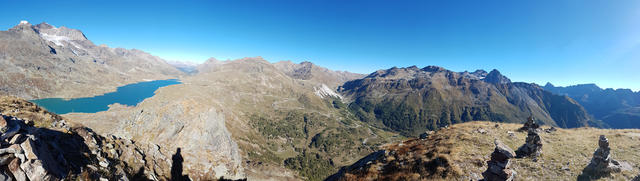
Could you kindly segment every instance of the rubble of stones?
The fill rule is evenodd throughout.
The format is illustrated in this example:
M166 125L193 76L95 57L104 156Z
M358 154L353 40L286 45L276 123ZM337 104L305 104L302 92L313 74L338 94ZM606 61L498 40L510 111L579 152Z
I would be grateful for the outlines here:
M71 127L63 120L52 123L51 127L45 128L34 127L32 121L26 121L10 116L0 115L0 180L75 180L87 178L91 180L130 180L127 176L139 173L144 173L137 178L131 178L131 180L143 179L156 180L167 180L170 175L170 160L157 145L145 146L135 144L133 141L112 136L103 137L84 127Z
M484 180L489 181L512 181L516 174L517 173L510 168L511 162L509 159L516 157L514 151L499 140L496 139L494 143L495 143L495 147L494 151L491 155L491 160L487 161L488 169L482 173Z

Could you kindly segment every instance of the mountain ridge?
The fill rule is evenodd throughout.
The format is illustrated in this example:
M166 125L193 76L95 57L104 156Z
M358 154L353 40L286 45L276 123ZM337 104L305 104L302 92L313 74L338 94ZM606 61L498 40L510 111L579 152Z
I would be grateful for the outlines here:
M51 25L44 23L33 25L27 22L23 22L6 31L0 31L0 70L3 74L0 78L0 89L3 93L29 99L55 97L67 98L78 97L87 97L103 94L114 90L119 86L140 81L176 78L184 74L160 58L136 49L111 48L104 46L96 46L79 30L63 27L57 28Z
M428 66L421 69L415 66L404 68L395 67L385 70L379 70L363 78L347 82L339 88L344 97L351 101L350 107L364 122L376 122L389 128L414 136L426 130L431 130L455 123L477 120L491 120L499 122L512 122L523 120L531 114L545 124L564 127L578 127L588 125L588 121L597 126L603 125L596 120L592 120L581 105L567 97L554 95L533 84L517 82L513 83L496 69L485 75L485 71L465 72L455 72L436 66Z

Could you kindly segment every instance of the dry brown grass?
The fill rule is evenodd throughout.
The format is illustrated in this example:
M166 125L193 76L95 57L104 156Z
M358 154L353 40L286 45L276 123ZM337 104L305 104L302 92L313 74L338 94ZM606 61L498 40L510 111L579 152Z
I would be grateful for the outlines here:
M586 128L577 128L575 129L559 129L555 132L550 133L542 132L541 136L543 140L543 152L539 161L533 162L531 158L513 159L512 167L517 173L516 178L520 180L576 180L591 159L596 148L599 135L605 135L609 139L612 151L612 158L622 162L626 162L633 166L633 170L614 174L610 177L600 179L609 180L629 180L639 173L636 166L640 164L640 152L637 151L640 146L640 130L634 129L617 130ZM449 129L441 131L435 134L447 134L454 138L451 156L455 164L466 173L461 178L465 180L481 178L481 174L486 168L486 162L494 148L493 139L500 139L514 150L524 144L526 137L526 132L515 131L523 125L519 124L499 124L495 127L496 123L486 122L471 122L453 126ZM481 128L488 132L483 134L476 131ZM516 137L510 137L508 131L514 132Z
M44 109L40 107L35 104L19 98L11 96L0 96L0 113L11 116L20 118L28 121L32 121L36 127L50 127L53 122L63 119L63 118Z
M487 169L487 163L494 148L494 139L499 139L514 150L524 144L527 132L516 132L522 124L507 124L488 122L469 122L454 125L449 128L440 130L431 135L426 140L413 139L384 146L384 149L390 151L388 155L375 161L363 170L351 170L343 176L343 180L477 180L482 179L481 173ZM628 129L618 130L587 128L577 128L575 129L560 129L551 133L542 132L541 136L543 140L543 153L537 162L533 162L530 158L513 159L511 168L517 172L516 180L576 180L590 161L596 148L599 135L606 135L609 140L612 151L612 158L619 161L628 163L634 169L612 174L610 177L601 178L597 180L630 180L639 173L638 165L640 165L640 129ZM508 131L514 132L514 136L509 136ZM484 129L486 133L480 133L478 129ZM542 126L546 129L550 127Z

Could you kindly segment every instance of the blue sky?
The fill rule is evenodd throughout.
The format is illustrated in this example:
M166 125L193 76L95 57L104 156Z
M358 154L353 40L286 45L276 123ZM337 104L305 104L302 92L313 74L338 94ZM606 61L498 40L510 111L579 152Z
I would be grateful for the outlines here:
M394 67L438 65L456 71L483 69L497 69L515 81L534 82L542 85L548 81L556 85L569 85L583 83L595 83L602 87L640 89L640 1L561 0L509 1L447 1L433 0L411 1L238 1L12 1L0 0L0 29L8 29L24 19L34 23L47 22L56 26L65 26L82 30L88 38L97 44L105 44L109 46L140 49L170 60L203 61L212 56L222 60L256 56L261 56L270 61L291 60L295 62L310 61L327 68L363 73Z

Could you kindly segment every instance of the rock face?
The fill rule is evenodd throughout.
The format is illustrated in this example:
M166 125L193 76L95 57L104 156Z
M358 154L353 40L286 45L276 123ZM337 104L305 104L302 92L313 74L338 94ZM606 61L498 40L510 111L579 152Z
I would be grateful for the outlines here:
M491 155L491 160L487 161L488 166L487 170L482 173L485 181L511 181L515 177L516 173L515 171L511 170L510 165L511 163L509 159L514 158L516 154L515 154L513 150L499 140L495 139L495 146L496 146L494 151Z
M540 130L538 129L529 128L527 132L527 136L525 144L516 150L516 157L518 158L529 157L533 158L535 162L542 152L542 142L541 138L539 134Z
M4 176L5 180L77 180L81 179L96 180L106 179L111 180L170 180L172 171L177 169L182 173L182 168L177 168L181 160L172 159L173 150L151 144L140 143L127 139L111 136L102 136L81 125L69 125L57 115L46 112L27 112L31 110L42 110L36 106L21 107L18 105L30 105L26 101L15 98L9 99L2 97L0 101L0 112L8 112L12 114L26 116L33 120L28 121L17 117L0 114L0 120L4 120L6 124L0 127L0 173L0 177ZM9 104L14 104L17 106L10 107L4 106L6 100L10 100ZM43 121L39 118L55 118L50 120ZM173 155L181 156L179 152ZM13 111L6 111L9 107Z
M619 162L611 158L611 151L608 140L603 134L599 138L598 144L599 146L594 153L591 161L587 167L584 170L585 173L599 177L608 175L613 172L621 172L621 166Z
M142 81L146 79L165 79L174 78L184 74L160 58L139 50L129 50L121 48L111 48L104 46L97 46L87 39L81 31L65 27L55 27L46 23L32 25L27 22L18 25L6 31L0 31L0 73L0 94L6 94L28 99L55 97L69 98L74 97L88 97L98 95L115 90L117 86Z

